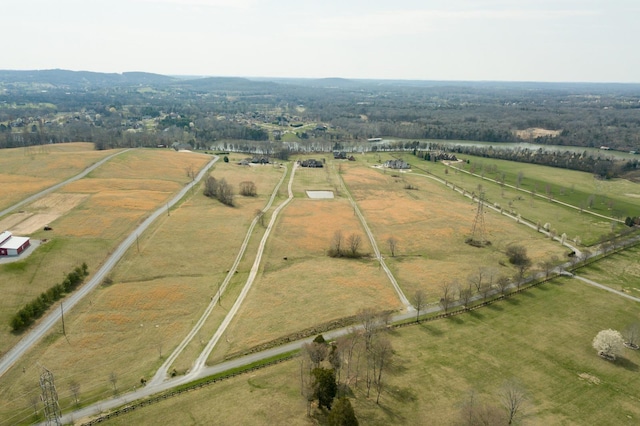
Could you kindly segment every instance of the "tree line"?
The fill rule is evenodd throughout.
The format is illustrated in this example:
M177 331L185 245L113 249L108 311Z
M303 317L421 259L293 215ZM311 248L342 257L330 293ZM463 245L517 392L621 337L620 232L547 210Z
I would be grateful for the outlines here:
M88 268L85 262L80 267L76 267L72 272L68 273L62 282L53 286L28 303L13 316L10 323L13 332L18 332L22 331L31 325L34 321L42 316L51 305L76 289L84 280L88 275Z

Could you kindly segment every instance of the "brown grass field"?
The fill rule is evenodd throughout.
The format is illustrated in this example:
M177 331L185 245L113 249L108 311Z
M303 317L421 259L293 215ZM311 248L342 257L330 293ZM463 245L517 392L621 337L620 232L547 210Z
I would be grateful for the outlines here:
M363 236L360 252L369 253L373 250L339 183L338 170L365 217L386 260L409 299L418 288L426 291L431 303L437 300L442 282L463 282L482 267L511 277L515 272L503 255L508 244L524 244L534 264L555 254L562 258L568 251L532 230L489 210L484 214L486 229L492 245L481 249L465 245L478 205L429 178L373 170L374 156L359 157L355 163L328 161L324 169L297 169L294 185L295 198L282 212L266 246L260 272L246 301L210 358L209 363L240 353L248 348L327 321L355 314L361 308L402 309L393 287L374 259L330 259L326 254L335 231ZM218 179L225 178L235 189L245 179L257 183L258 197L236 197L236 207L230 208L203 196L201 186L141 236L110 276L114 283L97 290L73 311L66 313L67 339L56 329L1 379L5 384L0 390L0 418L20 415L29 418L29 398L37 394L38 365L44 365L55 373L63 410L72 406L69 382L80 382L82 403L114 395L109 373L117 373L119 392L138 387L141 377L149 378L202 314L232 264L249 225L284 172L273 166L246 167L235 164L236 155L227 163L219 162L211 174ZM52 239L26 261L0 267L1 289L7 295L0 303L0 321L6 325L13 310L61 279L62 275L85 260L93 272L113 247L150 211L161 205L188 180L185 169L192 166L197 170L208 160L207 156L156 150L136 150L115 158L88 177L64 188L53 198L25 208L23 223L39 214L62 214L52 223L53 233L36 232L33 236ZM397 332L392 336L403 367L389 379L389 391L396 400L382 408L360 397L355 410L366 424L415 424L437 412L434 419L443 421L469 386L479 387L486 397L498 383L497 367L503 362L514 373L519 361L499 357L510 352L506 342L516 330L491 334L495 322L504 321L503 311L532 328L531 322L516 306L521 302L503 303L461 322L470 327L457 327L457 319ZM249 400L242 423L274 423L309 424L298 389L297 362L290 362L209 388L229 389L216 397L217 423L230 425L236 418L223 404ZM202 331L173 366L180 372L186 371L222 319L245 282L264 228L258 226L220 307L216 308ZM479 347L486 336L505 341L499 349L486 348L479 357L495 369L486 384L481 379L482 365L476 365L470 378L460 365L441 361L446 350L470 356L452 345L466 339ZM155 411L166 422L203 424L210 421L196 404L183 410L193 418ZM517 356L531 360L527 387L547 380L549 365L538 365L522 347ZM577 327L579 317L585 315L594 290L571 285L569 295L583 303L570 324ZM550 291L538 293L531 319L546 315ZM333 190L337 198L330 200L310 200L304 190ZM385 240L391 235L399 240L397 257L391 257ZM17 341L4 326L1 352ZM560 293L558 309L568 310L572 305ZM525 332L530 336L549 331L541 325ZM422 366L426 364L443 365L437 375ZM539 396L535 407L548 407L552 401ZM286 198L285 182L273 208ZM451 390L435 395L436 389L447 389L447 373L451 379ZM556 420L552 413L536 409L545 419ZM568 341L571 327L561 329ZM627 305L612 298L611 306ZM272 407L279 407L279 413L271 418ZM555 294L568 286L551 287ZM408 182L418 189L404 189ZM530 302L524 295L517 301ZM443 348L434 349L434 340Z
M118 388L123 391L138 385L141 377L150 377L198 319L232 263L256 209L264 207L267 198L282 175L282 169L269 167L247 168L220 162L213 171L212 176L227 179L236 189L240 181L255 180L258 187L258 197L236 197L236 207L230 208L203 196L201 187L167 216L161 217L138 241L140 252L133 246L111 275L114 284L99 289L77 309L65 315L68 340L61 337L59 329L52 332L52 337L44 342L3 378L13 383L3 395L10 401L31 385L39 371L38 362L56 372L62 407L71 405L68 384L73 380L82 383L83 400L109 397L114 392L108 377L112 371L118 375ZM208 335L202 334L179 361L178 368L187 369L201 349L200 339L208 339ZM225 312L224 304L213 314L212 323L202 331L210 334ZM126 186L125 195L139 187L125 182L114 186ZM14 401L13 409L24 407L25 400L24 396ZM96 185L83 184L83 188L96 188ZM148 181L140 179L141 185L150 186ZM109 361L96 363L96 359L105 358ZM94 238L76 236L80 241ZM0 418L7 412L0 408ZM27 374L20 371L22 366L26 367Z
M464 284L468 276L474 274L481 268L493 271L494 276L503 275L511 276L516 272L512 266L502 266L499 262L509 265L503 251L511 244L525 245L534 264L555 254L561 258L567 253L566 249L528 228L487 209L484 218L487 238L493 243L489 247L477 248L464 243L465 237L469 236L477 211L477 204L430 179L360 166L353 164L346 168L343 177L376 237L379 246L405 293L409 298L419 289L424 290L432 301L440 297L440 286L444 283L458 282ZM392 258L386 240L392 236L399 241L396 256ZM410 182L417 190L403 189Z
M135 150L116 157L119 167L111 171L111 160L98 169L104 178L88 177L64 187L58 192L24 207L24 212L17 215L31 214L36 218L48 215L58 215L60 211L79 201L76 205L55 221L48 222L55 230L48 232L41 230L30 235L34 238L51 240L30 257L12 264L0 265L0 290L7 296L0 299L0 352L4 352L20 338L10 332L9 322L12 315L26 303L59 281L75 267L86 261L90 271L95 271L108 254L141 219L160 206L176 191L180 188L179 181L186 183L188 179L182 166L193 164L199 169L210 157L198 154L180 154L170 151ZM118 191L119 184L111 181L129 163L139 170L135 178ZM161 166L166 163L173 164L173 168L166 169ZM69 162L73 163L74 152L69 152ZM149 155L149 165L145 166L145 156ZM9 215L5 220L12 220L13 215Z
M92 143L66 143L35 147L4 149L0 158L0 204L0 210L9 206L27 197L75 175L87 167L103 158L112 154L117 151L95 151Z
M334 231L341 230L345 237L355 232L364 238L360 252L371 253L371 248L349 203L344 199L324 200L296 199L281 213L279 221L267 245L263 259L262 274L258 277L238 315L227 331L228 343L223 341L214 353L212 360L324 322L356 314L360 308L375 307L381 309L398 309L402 307L388 279L376 262L370 259L354 260L329 258L324 252L330 247Z

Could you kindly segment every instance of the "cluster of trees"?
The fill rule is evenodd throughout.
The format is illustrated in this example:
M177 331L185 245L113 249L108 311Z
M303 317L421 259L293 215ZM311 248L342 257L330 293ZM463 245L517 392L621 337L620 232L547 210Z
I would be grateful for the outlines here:
M223 204L233 207L234 205L234 192L232 186L223 178L218 180L211 176L209 176L205 179L204 186L204 190L203 192L205 196L219 200Z
M354 232L345 238L344 234L339 230L334 233L330 247L327 253L330 257L338 257L359 258L364 255L359 250L362 243L362 236Z
M631 217L627 216L625 220L625 225L631 227L636 226L640 226L640 216Z
M41 317L52 304L77 288L84 280L88 275L88 268L85 262L80 267L76 267L73 271L69 273L61 283L55 285L27 304L16 313L12 318L10 322L11 327L14 332L19 332L30 326L35 320Z
M393 348L386 334L389 317L388 313L380 312L369 309L362 309L357 315L360 326L328 345L320 335L311 343L306 344L302 350L300 377L302 395L307 399L307 412L310 416L312 404L316 401L319 409L330 410L329 423L338 425L357 424L357 420L346 395L353 395L355 389L360 389L367 399L375 393L376 403L379 403L383 388L385 376L393 360Z

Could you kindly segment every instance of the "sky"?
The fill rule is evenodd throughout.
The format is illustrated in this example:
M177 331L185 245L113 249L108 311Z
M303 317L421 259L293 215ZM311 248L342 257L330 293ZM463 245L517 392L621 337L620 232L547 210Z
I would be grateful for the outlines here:
M640 82L640 0L96 0L2 0L0 69L63 69L105 72L143 71L169 75L392 79L494 81L610 82Z

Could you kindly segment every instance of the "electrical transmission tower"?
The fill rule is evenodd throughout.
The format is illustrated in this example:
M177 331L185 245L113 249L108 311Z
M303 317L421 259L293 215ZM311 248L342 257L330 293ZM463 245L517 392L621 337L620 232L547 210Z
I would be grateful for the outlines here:
M490 244L486 237L486 234L484 218L484 213L483 209L484 205L484 191L480 190L478 197L478 205L476 215L472 226L471 233L471 238L467 241L472 245L480 247Z
M44 406L45 419L46 425L52 425L61 426L61 413L58 401L58 397L54 382L54 376L50 371L43 367L43 371L40 377L40 385L42 393L42 399Z

